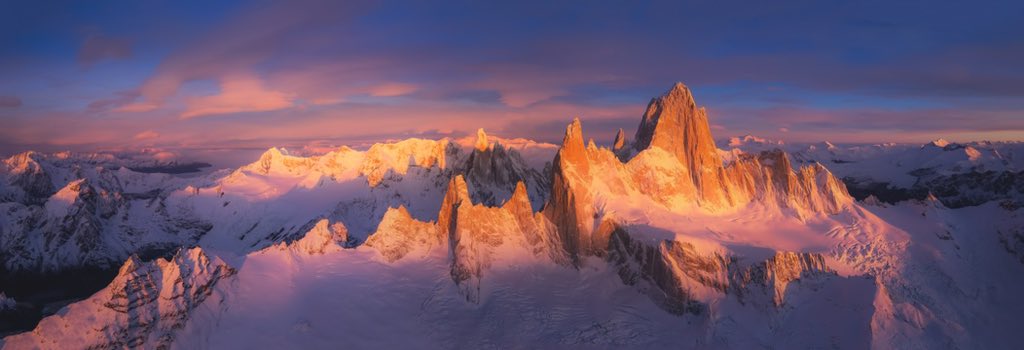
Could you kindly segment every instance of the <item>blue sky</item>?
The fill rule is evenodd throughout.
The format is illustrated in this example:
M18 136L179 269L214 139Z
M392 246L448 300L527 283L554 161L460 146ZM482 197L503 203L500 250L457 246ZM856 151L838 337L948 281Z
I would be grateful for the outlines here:
M699 104L706 106L717 138L749 134L792 141L875 142L922 142L941 137L953 140L1024 140L1024 2L884 1L832 2L813 1L577 2L348 2L305 0L284 2L103 1L97 2L7 1L0 16L0 153L37 150L252 148L314 144L354 144L406 137L464 136L482 127L497 135L557 142L571 117L581 116L587 136L607 144L618 127L632 133L648 100L680 81L692 88Z

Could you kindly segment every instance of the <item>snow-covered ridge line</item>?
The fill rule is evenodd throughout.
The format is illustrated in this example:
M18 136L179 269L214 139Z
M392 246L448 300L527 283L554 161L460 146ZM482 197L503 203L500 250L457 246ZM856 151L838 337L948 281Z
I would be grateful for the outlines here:
M826 165L848 186L855 197L862 200L871 195L884 202L891 203L912 199L925 199L931 192L948 206L955 207L974 206L995 200L1024 204L1024 153L1024 142L977 142L955 143L940 139L922 145L914 144L835 145L826 141L812 144L796 143L789 144L752 137L732 139L721 152L730 162L744 153L756 153L773 149L783 149L791 155L795 164L818 162Z

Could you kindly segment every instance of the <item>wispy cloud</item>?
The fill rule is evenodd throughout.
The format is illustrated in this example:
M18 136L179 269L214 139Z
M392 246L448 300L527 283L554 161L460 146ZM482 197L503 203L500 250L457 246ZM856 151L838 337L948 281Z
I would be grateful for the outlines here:
M284 109L294 105L292 96L286 93L269 89L257 78L252 76L234 76L225 78L220 85L221 91L215 95L190 98L186 103L186 109L181 115L181 119L186 119L198 117L247 112L263 112Z
M387 83L372 87L370 90L370 95L378 97L392 97L406 95L419 90L418 86L412 84L398 83Z
M138 140L148 140L157 138L161 135L155 131L151 130L147 130L136 134L133 138L133 139Z

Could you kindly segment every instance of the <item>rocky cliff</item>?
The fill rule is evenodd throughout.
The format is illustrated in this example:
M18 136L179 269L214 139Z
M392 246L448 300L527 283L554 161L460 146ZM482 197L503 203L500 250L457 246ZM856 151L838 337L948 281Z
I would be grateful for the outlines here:
M5 338L4 348L49 348L70 346L93 349L138 348L168 348L174 340L175 332L185 326L193 311L213 296L222 297L217 287L223 280L235 274L236 270L217 258L211 258L201 248L181 249L171 260L160 259L146 264L134 256L127 260L109 286L84 301L73 304L54 316L45 318L34 331Z

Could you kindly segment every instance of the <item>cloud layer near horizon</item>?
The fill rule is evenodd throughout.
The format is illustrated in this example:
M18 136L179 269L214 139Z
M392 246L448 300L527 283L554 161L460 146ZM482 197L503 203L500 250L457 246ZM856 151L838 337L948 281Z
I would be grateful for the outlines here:
M212 148L294 146L312 143L353 144L413 136L434 137L467 135L484 126L492 134L557 142L568 120L581 116L586 136L607 144L618 127L633 132L647 100L681 80L692 88L700 104L707 106L718 138L748 133L793 141L878 142L923 142L932 138L1024 140L1024 44L1024 25L1018 24L1024 5L1015 1L968 8L956 2L861 2L845 4L813 1L762 2L655 2L619 4L520 2L514 4L303 1L297 2L229 2L215 5L129 2L94 4L25 2L0 15L0 111L0 153L33 149Z

